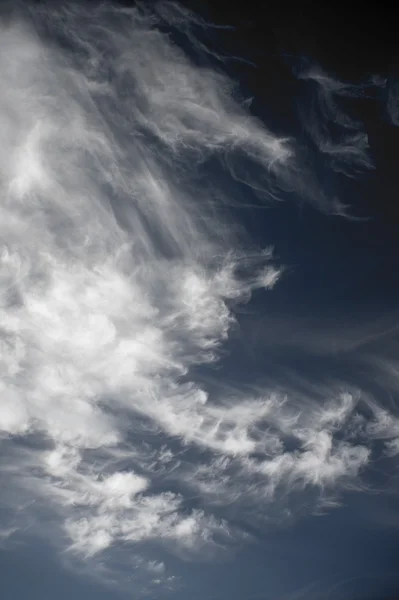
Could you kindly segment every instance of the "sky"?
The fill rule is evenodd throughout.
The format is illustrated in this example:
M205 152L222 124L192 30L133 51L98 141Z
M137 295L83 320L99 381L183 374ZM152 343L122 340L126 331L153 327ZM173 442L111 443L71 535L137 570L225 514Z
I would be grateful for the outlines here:
M156 600L395 600L399 595L399 342L398 211L399 101L398 50L391 14L367 9L351 16L331 6L263 9L249 1L234 8L207 2L1 2L0 7L0 387L0 576L3 600Z

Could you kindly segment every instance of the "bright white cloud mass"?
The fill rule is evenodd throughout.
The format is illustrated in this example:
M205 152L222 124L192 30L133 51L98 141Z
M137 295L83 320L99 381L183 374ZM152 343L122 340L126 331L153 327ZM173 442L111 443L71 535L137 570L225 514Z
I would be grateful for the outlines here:
M311 512L335 506L343 489L362 489L367 485L362 476L373 459L374 439L391 455L399 452L399 421L394 413L352 383L332 380L322 384L283 385L281 381L247 381L243 388L232 387L213 369L213 385L202 374L223 363L223 348L233 330L240 335L239 305L248 303L253 293L271 294L286 272L269 247L256 248L234 215L233 205L246 206L245 190L263 202L275 202L285 193L324 212L344 214L344 205L320 186L297 141L278 137L251 113L249 102L223 71L223 63L205 49L195 35L208 25L172 3L124 9L105 4L87 9L81 4L20 10L2 22L0 40L0 170L1 210L0 381L1 501L4 507L3 537L28 534L46 536L57 548L87 560L104 560L122 543L155 583L172 581L174 574L168 567L168 555L192 559L214 556L251 541L245 523L290 517L305 500ZM338 107L340 96L361 93L312 68L298 74L315 88L314 109L303 116L304 128L334 169L352 177L372 165L365 132ZM369 369L398 385L398 365L367 355ZM169 32L178 30L184 42L177 46ZM343 130L339 136L329 134L329 123ZM230 517L241 509L241 524Z

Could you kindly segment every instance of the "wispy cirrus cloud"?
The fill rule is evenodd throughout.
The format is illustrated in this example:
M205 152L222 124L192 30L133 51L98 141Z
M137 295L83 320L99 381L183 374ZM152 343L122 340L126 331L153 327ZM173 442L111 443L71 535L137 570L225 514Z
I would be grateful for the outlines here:
M0 432L5 460L1 469L2 499L12 516L3 531L26 527L49 535L54 543L88 559L125 543L131 543L138 562L144 561L155 582L170 578L164 563L168 551L186 557L211 554L247 537L244 527L230 521L228 506L250 506L263 500L269 508L282 496L312 489L314 507L334 502L339 490L354 484L371 457L367 435L351 436L358 406L356 391L333 389L321 397L310 391L307 399L295 389L283 390L277 385L251 394L207 389L196 376L196 369L217 363L222 346L237 323L235 308L258 290L273 290L283 271L270 249L255 249L229 212L228 194L217 174L220 167L263 198L283 197L286 190L297 193L323 211L334 212L336 206L312 180L310 165L304 170L293 140L277 137L253 116L231 80L211 64L198 64L161 29L165 26L183 29L192 45L195 28L205 24L173 4L160 4L153 12L140 5L129 11L104 3L91 9L74 3L58 10L45 5L19 10L2 25L0 41L0 101L1 270L0 357L1 379ZM364 134L352 134L334 148L313 127L308 128L322 152L330 155L341 168L369 167ZM331 119L335 108L330 96L346 90L314 72L322 118ZM341 126L352 131L356 126L339 112ZM259 174L253 178L242 166L241 159ZM146 543L158 548L150 557Z

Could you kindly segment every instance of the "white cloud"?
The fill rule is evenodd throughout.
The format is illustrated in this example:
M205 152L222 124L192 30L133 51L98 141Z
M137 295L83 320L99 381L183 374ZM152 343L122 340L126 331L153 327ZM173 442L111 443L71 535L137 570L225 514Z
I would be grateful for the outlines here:
M64 522L71 548L88 556L104 550L118 540L136 542L148 539L173 540L190 550L212 541L212 532L227 527L212 515L183 509L183 498L174 493L153 491L149 474L135 472L145 464L134 460L141 451L150 461L151 450L140 450L147 423L152 422L158 430L197 445L205 434L205 446L234 452L251 444L232 419L226 435L213 434L215 409L206 409L207 393L194 384L178 382L194 364L213 361L235 318L225 303L248 300L252 288L272 286L279 274L276 268L266 267L270 254L257 256L250 279L238 275L235 258L219 223L203 204L199 190L190 190L189 181L179 187L170 172L169 155L163 161L147 137L151 134L167 145L169 154L191 149L206 153L244 140L255 126L231 96L231 84L223 75L195 68L167 38L151 26L146 15L140 9L126 13L110 7L98 7L93 23L103 26L112 14L118 25L84 32L80 23L94 15L75 5L49 17L47 24L59 38L65 35L77 46L75 56L43 43L30 26L12 23L2 28L0 70L2 79L1 118L4 134L1 149L2 238L1 359L3 400L0 413L0 423L3 439L35 436L38 446L30 456L10 453L7 475L14 470L19 491L28 490L41 502L48 500ZM277 142L270 133L260 132L264 152L273 159ZM105 67L115 73L112 86L102 74ZM110 55L101 55L106 46L113 49ZM121 458L131 465L120 470ZM39 7L32 18L41 20Z
M340 105L340 98L358 98L366 95L366 85L356 85L344 83L328 75L318 67L312 65L298 72L298 77L308 82L314 82L314 91L315 101L306 103L302 116L302 122L308 133L318 149L328 161L328 168L343 173L348 176L354 176L362 171L373 167L369 151L368 137L361 122L354 120ZM339 126L339 135L332 133Z
M222 345L236 321L235 307L249 301L253 290L274 288L283 270L274 265L271 250L254 250L245 235L227 217L223 202L226 192L212 175L201 179L201 162L224 157L232 175L256 189L259 183L239 173L234 156L240 153L262 172L261 192L273 196L277 189L307 189L290 140L277 138L249 113L245 102L238 102L232 82L217 70L196 65L156 27L156 17L139 8L125 11L104 4L90 11L77 4L53 11L37 7L24 26L17 22L2 25L0 40L0 122L2 130L0 149L1 244L0 349L1 394L0 433L6 459L1 471L5 499L11 508L15 498L35 500L26 509L56 541L88 559L123 542L132 544L138 557L147 542L185 556L206 554L241 535L215 508L231 502L276 501L279 486L295 491L312 486L318 494L328 489L334 494L347 479L354 480L368 461L369 451L362 443L339 439L336 434L353 418L356 403L349 394L320 399L322 403L295 401L295 389L284 395L270 389L254 394L212 392L196 380L195 367L217 362ZM167 574L167 562L154 555L147 564L153 575ZM317 192L308 199L327 211L328 199L316 203ZM367 162L352 138L358 162ZM200 491L199 509L189 502ZM349 146L340 150L340 157L350 155ZM65 42L75 48L68 54Z

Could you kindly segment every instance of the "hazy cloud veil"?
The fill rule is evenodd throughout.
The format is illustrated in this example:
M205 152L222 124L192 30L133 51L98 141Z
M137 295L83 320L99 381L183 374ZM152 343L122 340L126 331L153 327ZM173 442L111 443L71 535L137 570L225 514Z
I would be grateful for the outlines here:
M251 113L249 102L223 71L223 60L205 47L200 34L210 26L178 5L168 3L122 8L108 4L66 4L64 8L41 4L30 10L23 7L3 14L0 39L0 117L1 259L0 332L1 403L0 408L2 536L7 542L24 535L43 535L61 551L101 564L116 579L121 546L131 565L139 565L143 588L172 586L177 573L168 566L168 556L195 560L218 556L251 541L253 523L292 516L305 495L309 511L336 505L342 488L361 489L368 484L360 477L373 457L373 440L382 440L381 452L393 455L399 451L399 422L394 412L351 383L329 381L324 385L249 382L243 389L229 386L214 369L208 385L204 372L224 361L220 354L231 331L241 334L237 308L265 289L269 295L285 272L270 248L257 248L236 218L233 206L246 206L245 188L260 202L275 202L286 197L309 203L326 214L347 215L344 205L320 186L298 140L278 137ZM363 89L336 81L317 68L302 67L297 75L313 89L312 109L301 114L304 131L332 170L353 177L372 167L366 135L359 124L345 114L338 100L363 94ZM397 385L397 365L367 356L370 365ZM392 122L398 121L393 85L389 97Z

